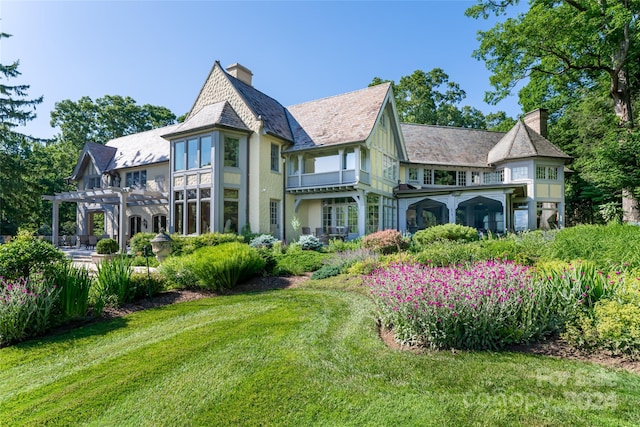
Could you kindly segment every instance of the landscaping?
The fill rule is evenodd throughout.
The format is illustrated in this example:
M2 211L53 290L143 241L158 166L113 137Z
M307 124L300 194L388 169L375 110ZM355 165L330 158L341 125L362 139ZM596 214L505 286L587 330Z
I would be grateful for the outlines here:
M208 297L134 312L127 311L128 303L142 297L152 307L146 292L149 281L130 273L131 258L121 257L103 263L96 277L82 273L53 256L49 267L38 265L25 277L9 277L4 271L16 271L5 255L17 253L9 245L0 246L0 292L0 392L0 425L211 425L327 425L634 425L640 414L640 332L640 250L640 227L612 224L471 240L468 230L433 230L414 241L387 230L362 242L333 241L320 249L308 239L288 245L259 235L251 246L222 235L199 238L199 243L180 242L182 250L169 257L152 278L153 295L169 290L191 289ZM595 354L629 362L632 371L522 352L537 345L554 342L583 355ZM289 287L274 276L287 272L313 277ZM120 306L127 315L98 317ZM20 258L30 260L28 250Z

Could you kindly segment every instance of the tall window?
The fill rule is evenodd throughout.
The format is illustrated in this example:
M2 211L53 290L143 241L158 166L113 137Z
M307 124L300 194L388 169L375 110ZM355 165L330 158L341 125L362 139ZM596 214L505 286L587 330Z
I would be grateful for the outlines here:
M476 171L472 171L471 176L471 181L472 185L480 185L481 183L481 176L480 172Z
M235 189L225 188L223 196L224 198L224 232L237 232L238 230L239 197L239 190Z
M226 136L224 138L224 167L239 167L239 139Z
M174 194L174 232L184 234L184 201L184 191L175 191Z
M187 161L188 169L195 169L199 167L198 158L198 138L194 139L187 140Z
M200 167L205 167L211 165L211 141L212 143L211 137L207 136L201 138L200 145Z
M423 176L423 184L426 185L433 185L433 170L431 169L424 169Z
M417 182L418 180L418 168L409 168L408 171L408 180L411 182Z
M275 144L271 144L271 154L270 159L271 171L275 172L279 172L279 158L280 160L279 146Z
M366 233L371 233L379 230L379 211L380 209L379 204L380 196L372 194L367 194L367 216Z
M131 237L138 233L142 232L141 221L141 217L136 215L137 216L131 216L129 219L130 224L129 225L129 237Z
M200 189L200 233L207 233L211 231L211 204L210 200L211 194L211 188L205 189Z
M392 181L396 181L397 177L397 169L395 160L391 157L383 153L383 177Z
M466 171L458 171L457 174L457 185L460 186L466 186L466 175L467 175Z
M140 171L126 172L125 186L133 188L146 188L146 180L147 182L146 170L142 170Z
M174 171L185 170L185 141L175 142L174 151L174 157L173 161L174 165Z
M195 234L197 230L197 190L195 189L186 189L187 201L187 227L186 234Z
M158 233L162 230L166 230L167 226L167 217L164 215L154 215L152 218L152 232L154 233Z

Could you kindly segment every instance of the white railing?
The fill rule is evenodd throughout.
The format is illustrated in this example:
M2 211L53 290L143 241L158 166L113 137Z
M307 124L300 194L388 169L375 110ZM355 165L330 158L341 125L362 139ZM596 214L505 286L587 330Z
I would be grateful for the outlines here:
M355 170L351 169L352 170L332 171L328 172L293 175L289 175L287 178L287 188L313 187L337 185L352 184L356 183L356 179Z

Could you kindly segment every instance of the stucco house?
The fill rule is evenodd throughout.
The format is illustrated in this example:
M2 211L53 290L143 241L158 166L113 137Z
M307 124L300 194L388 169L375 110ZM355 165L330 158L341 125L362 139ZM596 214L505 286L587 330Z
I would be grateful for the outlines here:
M78 235L91 235L92 214L104 211L105 231L124 247L131 236L140 231L157 231L162 228L185 235L217 231L239 232L244 228L286 239L293 235L292 220L296 216L304 231L324 237L352 238L387 228L410 232L436 224L455 222L494 232L564 226L564 164L570 158L546 139L546 110L535 110L506 133L399 123L390 83L287 107L252 86L252 72L238 63L224 68L216 61L184 122L162 128L114 139L103 146L87 142L70 179L78 182L78 190L47 197L53 201L53 241L58 242L58 204L65 202L76 203Z

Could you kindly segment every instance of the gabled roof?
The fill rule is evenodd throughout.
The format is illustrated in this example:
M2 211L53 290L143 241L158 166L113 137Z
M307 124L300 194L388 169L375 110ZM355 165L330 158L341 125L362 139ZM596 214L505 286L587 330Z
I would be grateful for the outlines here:
M487 164L494 164L502 161L516 159L534 157L544 157L570 159L571 157L566 154L561 150L521 121L520 119L508 133L488 152L487 159Z
M223 69L223 70L229 81L244 100L246 104L253 112L255 116L263 121L263 131L274 136L293 142L293 138L287 116L286 109L279 102L263 93L251 86L232 76ZM219 63L216 63L219 67Z
M124 168L144 165L166 161L169 161L170 149L170 142L161 136L172 132L181 124L175 124L169 126L129 135L111 140L106 145L116 150L115 154L112 158L106 170L109 171Z
M84 146L78 161L70 178L74 180L79 179L83 166L87 158L91 159L97 171L101 174L105 172L111 160L116 152L115 148L91 142L87 142Z
M403 134L409 162L416 163L451 166L487 167L487 154L501 139L505 134L501 132L494 132L483 130L426 125L402 123L401 128Z
M303 149L336 144L365 141L371 134L390 89L390 82L343 94L291 106L286 108L296 121L291 123L295 141L292 150Z
M202 130L216 126L222 126L246 131L250 130L227 101L223 101L213 104L207 105L191 116L184 122L180 124L168 133L161 136L165 138L174 137L185 133Z

